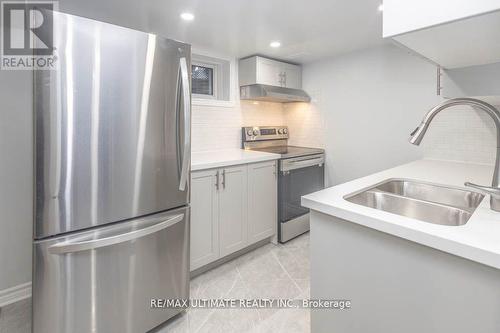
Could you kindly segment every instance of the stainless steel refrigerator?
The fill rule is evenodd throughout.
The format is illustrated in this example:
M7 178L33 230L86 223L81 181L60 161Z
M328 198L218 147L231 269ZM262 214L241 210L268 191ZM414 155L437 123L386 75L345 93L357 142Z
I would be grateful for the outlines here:
M57 70L36 71L34 75L35 141L35 195L33 299L33 333L83 333L146 332L175 315L183 309L151 309L151 298L187 298L189 290L189 188L190 154L190 46L154 35L66 14L55 12L53 18Z

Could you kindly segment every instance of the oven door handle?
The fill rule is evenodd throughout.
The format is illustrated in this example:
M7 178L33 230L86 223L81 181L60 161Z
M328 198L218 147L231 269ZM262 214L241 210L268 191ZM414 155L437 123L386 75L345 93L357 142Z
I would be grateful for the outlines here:
M324 163L324 158L323 156L315 158L303 160L299 160L283 161L281 165L281 171L283 172L292 170L315 166L322 166Z

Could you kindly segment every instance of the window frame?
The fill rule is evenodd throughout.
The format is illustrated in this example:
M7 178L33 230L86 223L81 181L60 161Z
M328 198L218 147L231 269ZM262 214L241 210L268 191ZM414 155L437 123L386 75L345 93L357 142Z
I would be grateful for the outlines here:
M239 102L239 88L237 82L237 69L236 65L237 61L235 57L216 53L202 49L193 48L192 51L191 64L209 64L217 66L217 98L207 98L206 95L192 94L192 105L197 106L222 107L235 107Z
M218 94L218 84L219 84L218 80L219 74L218 76L219 66L216 64L208 62L204 62L196 60L192 60L191 66L198 66L212 69L212 94L197 94L192 92L192 97L196 99L198 99L219 100L220 96Z

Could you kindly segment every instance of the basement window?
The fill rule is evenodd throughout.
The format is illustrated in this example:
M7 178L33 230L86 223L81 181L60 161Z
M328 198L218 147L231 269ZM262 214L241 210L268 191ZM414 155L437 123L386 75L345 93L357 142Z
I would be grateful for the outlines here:
M215 87L217 86L217 75L216 66L210 64L198 63L193 63L192 68L192 92L196 97L207 98L217 98L217 95Z
M230 61L202 55L192 54L192 94L193 100L198 101L202 104L206 101L208 103L219 101L226 102L230 100Z

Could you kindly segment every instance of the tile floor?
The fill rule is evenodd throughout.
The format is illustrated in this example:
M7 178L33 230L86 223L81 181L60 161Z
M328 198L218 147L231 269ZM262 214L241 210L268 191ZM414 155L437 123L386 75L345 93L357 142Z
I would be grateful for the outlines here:
M309 298L309 235L305 234L283 245L268 244L209 271L191 280L191 299L200 299L228 298L233 299L258 299L263 298L276 299L280 298L291 299L300 299ZM291 333L310 333L310 314L308 309L189 309L152 333L231 333L236 332L263 333L267 332L278 333L284 332ZM31 300L27 299L0 309L0 333L31 333L30 317L31 313Z
M268 298L273 299L283 298L298 299L309 298L310 291L309 284L309 233L287 243L278 245L268 244L195 278L191 282L191 298L196 299L226 298L235 299L247 298L252 299ZM153 333L202 333L206 332L215 333L229 333L238 332L263 333L267 332L280 333L310 333L310 311L305 309L190 309Z
M30 298L9 305L4 307L0 308L0 333L31 333L31 298Z

